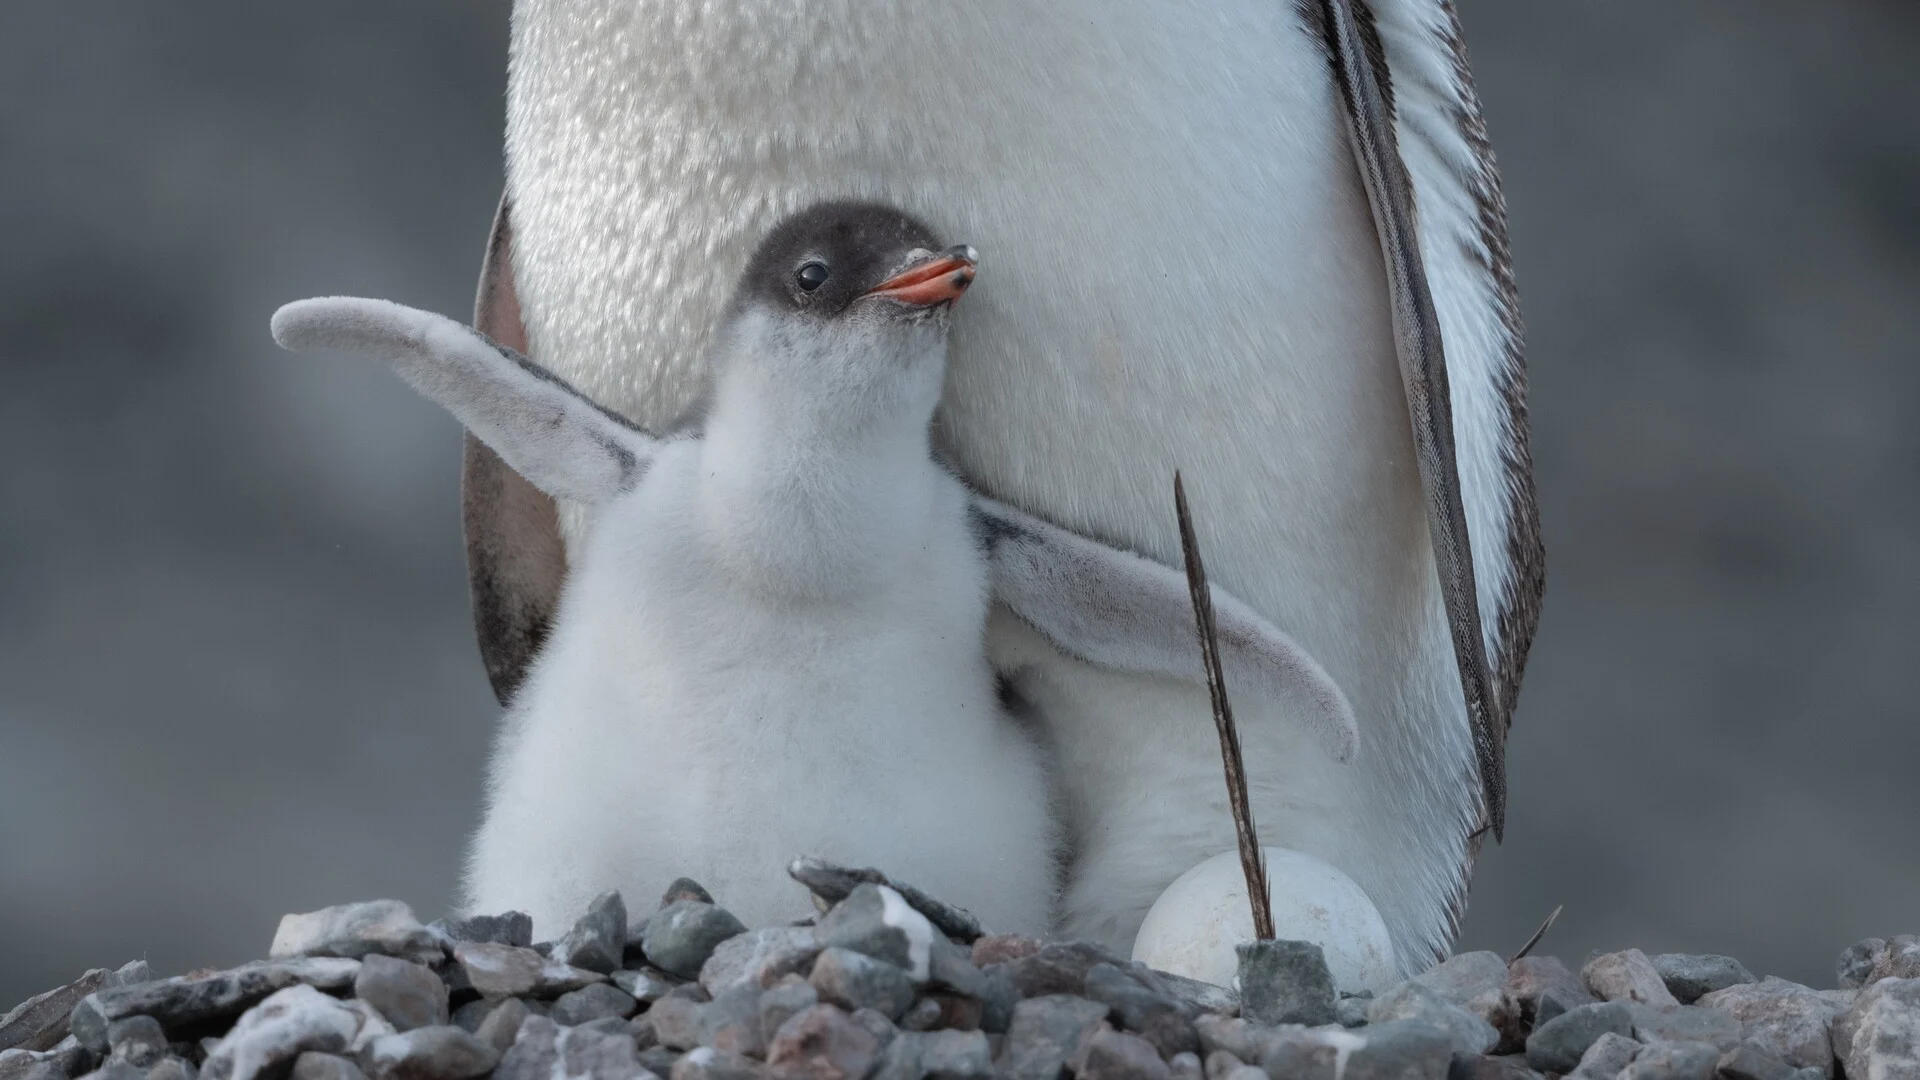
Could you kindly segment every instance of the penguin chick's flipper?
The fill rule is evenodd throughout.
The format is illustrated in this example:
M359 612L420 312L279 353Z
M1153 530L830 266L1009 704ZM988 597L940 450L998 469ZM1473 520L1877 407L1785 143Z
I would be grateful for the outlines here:
M447 409L518 472L549 495L594 504L605 502L636 484L656 454L660 441L590 401L550 372L455 320L382 300L334 297L295 301L276 311L271 324L274 340L291 351L331 349L372 355L387 362L409 385Z
M972 500L973 522L987 553L994 596L1063 651L1087 662L1124 671L1202 683L1205 679L1191 593L1184 574L1150 559L1116 549L1055 526L977 493ZM1230 682L1262 698L1296 696L1309 704L1310 726L1336 760L1349 761L1358 743L1354 709L1337 683L1305 648L1242 602L1215 586L1211 587L1222 663Z

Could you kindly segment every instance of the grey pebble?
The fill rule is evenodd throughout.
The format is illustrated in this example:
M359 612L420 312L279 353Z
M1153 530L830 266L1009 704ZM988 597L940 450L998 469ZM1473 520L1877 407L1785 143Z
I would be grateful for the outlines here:
M526 1003L516 998L510 998L499 1003L482 1019L474 1030L475 1036L503 1054L513 1045L523 1024L533 1013Z
M1661 976L1645 953L1636 948L1594 956L1583 967L1581 974L1589 990L1597 997L1610 1001L1630 1001L1659 1006L1679 1003L1667 988Z
M986 1035L977 1031L936 1031L917 1033L900 1033L885 1048L871 1080L992 1080L995 1074L990 1045Z
M565 936L555 944L550 958L576 967L605 974L621 968L628 931L626 906L617 890L598 895L589 906L588 910Z
M1085 982L1085 997L1108 1006L1119 1027L1149 1041L1163 1058L1200 1049L1193 1021L1199 1010L1186 1002L1149 987L1143 980L1144 971L1132 968L1124 969L1108 964L1098 964L1089 969Z
M532 944L532 921L530 915L515 910L498 915L482 915L436 921L428 925L429 930L439 930L449 941L491 943L525 948Z
M1786 1062L1777 1054L1767 1048L1751 1042L1745 1042L1722 1055L1718 1064L1718 1071L1723 1080L1794 1080L1799 1070Z
M1152 1044L1137 1036L1103 1027L1094 1033L1081 1054L1076 1055L1075 1075L1080 1080L1170 1080L1170 1069ZM1259 1077L1240 1077L1236 1080L1259 1080Z
M670 1080L761 1080L766 1072L758 1063L743 1057L706 1046L678 1058L670 1067Z
M1227 1075L1244 1066L1246 1062L1239 1056L1225 1049L1217 1049L1208 1054L1204 1062L1204 1074L1207 1080L1223 1080Z
M573 1080L633 1080L642 1075L633 1039L624 1034L603 1032L589 1027L561 1028L546 1018L532 1017L523 1024L520 1037L501 1059L493 1080L552 1080L563 1077Z
M639 1056L634 1049L634 1041L622 1032L604 1032L588 1025L581 1028L562 1028L553 1037L561 1076L577 1076L583 1080L634 1080L639 1072Z
M279 960L302 956L333 957L356 959L374 952L428 963L445 957L441 943L417 921L410 906L398 900L378 900L334 906L313 912L283 915L269 952L269 959Z
M1870 984L1849 1009L1837 1017L1832 1027L1833 1048L1844 1066L1848 1077L1863 1080L1920 1077L1920 978L1885 977Z
M370 954L363 959L361 969L354 981L355 996L373 1007L400 1032L428 1026L444 1025L449 1022L449 989L438 974L422 965L379 954Z
M678 1051L656 1046L639 1051L636 1057L640 1067L661 1077L667 1076L673 1068L676 1062L684 1055Z
M493 1074L493 1080L548 1080L555 1075L558 1056L555 1044L559 1028L546 1018L529 1018L522 1026L514 1043L502 1054Z
M1053 994L1022 1000L1014 1009L1002 1061L1002 1070L1013 1080L1057 1080L1063 1068L1084 1042L1105 1021L1110 1009L1105 1005L1075 996Z
M1300 1024L1311 1026L1334 1022L1334 985L1320 946L1309 942L1277 940L1253 942L1236 946L1242 1014L1247 1019L1266 1024Z
M982 998L989 994L988 985L993 979L973 962L971 949L953 942L936 933L930 943L928 956L929 960L928 983L933 988L950 990L969 997Z
M1261 1062L1276 1047L1280 1039L1279 1030L1263 1025L1254 1024L1243 1019L1204 1014L1195 1020L1195 1027L1201 1043L1200 1053L1203 1057L1223 1049L1245 1061Z
M905 971L918 982L930 978L933 944L938 935L925 916L908 905L888 887L867 883L858 885L814 927L815 937L823 948L842 947L891 963Z
M152 1017L143 1015L122 1018L109 1024L106 1033L112 1057L144 1070L152 1067L168 1052L169 1040L160 1022Z
M983 928L971 913L939 900L909 884L893 880L879 870L847 868L813 858L799 858L789 865L789 874L828 904L840 903L862 884L883 885L893 889L946 937L970 945L983 936Z
M1721 1051L1711 1044L1698 1042L1664 1042L1644 1047L1619 1075L1619 1080L1714 1080Z
M371 1080L470 1080L493 1070L501 1058L500 1052L474 1035L450 1024L415 1028L405 1032L383 1036L373 1041L362 1056L362 1063Z
M1078 996L1084 994L1086 974L1095 966L1104 963L1125 967L1126 962L1099 946L1083 942L1046 945L1037 952L999 965L999 973L1010 981L1022 998L1030 998L1063 994Z
M1530 1066L1544 1072L1566 1073L1576 1067L1582 1055L1603 1034L1610 1032L1626 1037L1631 1036L1632 1018L1628 1006L1620 1002L1602 1002L1570 1009L1535 1028L1526 1041L1526 1055Z
M1422 982L1408 981L1394 988L1373 1001L1368 1010L1369 1026L1403 1020L1417 1021L1447 1030L1455 1053L1470 1055L1487 1054L1499 1043L1501 1033L1484 1019L1444 999Z
M919 1034L921 1064L924 1076L939 1080L990 1080L995 1076L991 1044L987 1035L979 1031L944 1030Z
M874 1037L878 1048L883 1052L900 1033L899 1029L883 1015L871 1009L861 1009L852 1013L852 1019Z
M1583 988L1576 991L1565 987L1555 986L1543 992L1536 1002L1530 1029L1534 1030L1568 1011L1597 1003L1593 995Z
M763 1040L768 1038L793 1015L817 1003L820 999L818 992L809 983L795 979L781 982L759 994L757 1002L758 1022ZM856 1021L861 1018L863 1012L855 1012Z
M655 1037L660 1045L677 1050L689 1050L700 1045L701 1014L706 1005L685 998L669 996L654 1004L646 1015Z
M1841 988L1862 988L1887 949L1887 941L1881 938L1867 938L1850 945L1841 953L1836 965L1838 984Z
M488 998L519 996L554 997L606 979L604 975L578 968L543 957L533 950L490 943L462 943L455 946L454 958L468 985L476 992Z
M290 1080L367 1080L363 1071L350 1059L334 1054L309 1051L301 1054L294 1060Z
M1594 999L1583 982L1558 959L1550 956L1528 956L1510 964L1506 993L1518 1008L1517 1026L1523 1029L1535 1026L1568 1009L1591 1003Z
M656 908L663 909L678 901L689 900L710 904L716 904L714 897L699 882L682 876L669 883Z
M1338 1000L1335 1004L1335 1021L1345 1028L1358 1028L1368 1023L1369 1010L1371 1003L1370 999L1353 997L1346 997Z
M1266 1030L1262 1054L1254 1061L1266 1075L1287 1080L1334 1080L1340 1072L1342 1061L1371 1042L1372 1033L1358 1034L1333 1028L1313 1029L1291 1027ZM1383 1036L1389 1048L1397 1047L1403 1055L1424 1044L1419 1040L1437 1035L1444 1041L1447 1036L1439 1029L1421 1029L1426 1035L1395 1034L1395 1027L1406 1027L1405 1022L1393 1021L1385 1027ZM1247 1076L1237 1067L1220 1070L1222 1076Z
M146 1073L147 1080L197 1080L198 1068L191 1061L176 1055L168 1055L159 1059Z
M134 960L115 970L106 977L103 988L117 988L138 985L153 981L154 977L146 960Z
M649 1004L664 997L676 987L685 984L685 980L679 979L653 968L641 968L636 970L625 970L614 972L611 977L613 984L642 1003Z
M749 984L741 984L724 991L701 1009L697 1030L700 1045L713 1047L747 1057L763 1057L773 1036L763 1029L759 1004L763 991Z
M86 1056L84 1049L79 1049L76 1042L75 1046L79 1051L79 1058L69 1061L54 1050L32 1051L16 1048L0 1051L0 1080L64 1080L73 1075L78 1075L89 1071L82 1062Z
M622 1020L633 1015L638 1010L638 1002L634 997L608 983L597 983L563 994L554 1000L548 1014L554 1022L563 1026L574 1026L610 1017Z
M1135 961L1129 965L1129 970L1156 991L1183 1001L1198 1010L1215 1012L1230 1015L1239 1015L1239 995L1231 989L1170 973L1148 968L1143 962Z
M1739 1020L1724 1011L1696 1006L1682 1005L1659 1007L1634 1004L1629 1006L1633 1022L1633 1037L1644 1043L1669 1042L1702 1042L1714 1044L1721 1052L1730 1050L1740 1043L1744 1028Z
M1671 994L1682 1004L1692 1004L1706 994L1735 985L1757 982L1757 978L1740 962L1730 957L1708 954L1669 954L1657 955L1651 958L1652 965Z
M1351 1051L1344 1072L1344 1080L1398 1080L1409 1077L1445 1077L1452 1060L1451 1037L1445 1030L1415 1021L1400 1020L1369 1026L1362 1037L1366 1045ZM1342 1032L1342 1037L1351 1038L1355 1036Z
M1771 976L1758 983L1736 985L1701 997L1697 1005L1729 1012L1743 1024L1744 1037L1768 1048L1797 1068L1813 1067L1830 1076L1835 1055L1830 1031L1834 1017L1842 1011L1840 1006L1810 988Z
M451 1010L449 1019L451 1023L471 1032L476 1031L487 1016L491 1014L502 1002L483 999L476 999L465 1003Z
M919 1040L925 1033L913 1032L899 1032L885 1044L878 1044L878 1057L876 1065L868 1080L921 1080L924 1076Z
M108 1053L107 1026L112 1020L153 1011L142 1007L149 998L116 992L148 981L145 962L137 961L113 973L101 968L90 970L74 983L36 996L12 1008L0 1022L0 1029L8 1041L0 1044L0 1053L19 1051L38 1053L52 1051L72 1035L88 1054L97 1057ZM238 1012L271 990L267 990L231 1011ZM275 983L275 989L291 984L292 979ZM5 1060L16 1063L26 1061L16 1055ZM77 1058L71 1067L80 1069L81 1063ZM26 1065L14 1064L9 1067L22 1070ZM109 995L103 1003L100 993Z
M71 1015L72 1034L92 1053L104 1055L109 1049L105 1033L109 1022L133 1015L150 1015L169 1028L195 1025L237 1016L274 993L296 985L307 985L323 990L339 990L351 985L361 966L358 960L333 958L304 958L287 961L248 964L236 969L191 977L180 977L97 991L78 1002Z
M1180 1053L1169 1059L1169 1069L1172 1080L1204 1080L1203 1064L1196 1053Z
M208 1054L201 1073L208 1080L251 1080L263 1073L275 1073L308 1050L335 1053L346 1051L366 1023L361 1013L309 986L297 985L277 991L243 1014Z
M1887 940L1882 948L1875 953L1873 965L1865 974L1860 985L1864 987L1882 979L1897 978L1907 979L1920 978L1920 935L1902 934Z
M86 1076L86 1080L145 1080L146 1072L123 1061L109 1060L96 1070Z
M1489 951L1477 951L1455 955L1416 977L1414 981L1432 991L1443 1000L1481 1019L1498 1031L1508 1031L1517 1021L1517 1005L1506 990L1511 974L1508 964L1497 954Z
M1576 1068L1568 1076L1568 1080L1614 1080L1641 1049L1640 1043L1629 1037L1612 1032L1602 1033L1582 1055Z
M933 1030L939 1026L943 1018L943 1010L940 1002L929 996L916 1001L903 1015L894 1018L902 1031L923 1032Z
M835 946L823 950L814 963L808 981L821 1000L833 1003L850 1012L865 1008L873 1009L891 1020L898 1020L915 1001L915 984L906 972L897 966L848 949Z
M700 975L702 967L722 942L748 931L730 912L711 904L692 900L681 900L669 905L653 915L649 920L643 941L643 950L649 963L668 973L685 978L694 978Z
M608 1016L589 1021L575 1026L569 1030L617 1037L637 1046L636 1039L627 1019L619 1016Z
M774 927L738 934L721 942L699 969L698 981L711 995L738 983L749 982L765 988L788 974L806 974L822 948L811 927Z
M105 969L91 969L73 982L30 998L16 1006L0 1018L0 1051L15 1049L33 1052L50 1050L69 1034L69 1016L81 1000L106 985L110 973Z

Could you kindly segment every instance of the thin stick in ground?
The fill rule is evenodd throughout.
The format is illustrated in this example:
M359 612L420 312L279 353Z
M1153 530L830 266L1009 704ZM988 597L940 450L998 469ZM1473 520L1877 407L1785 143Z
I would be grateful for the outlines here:
M1193 603L1212 710L1221 745L1231 812L1234 818L1240 857L1247 883L1256 941L1274 940L1275 932L1263 853L1259 845L1251 808L1239 736L1225 688L1210 592L1180 474L1176 471L1174 480L1175 500L1186 572Z
M1526 956L1538 945L1563 911L1564 905L1559 905L1547 917L1543 923L1517 952L1507 959L1509 965Z

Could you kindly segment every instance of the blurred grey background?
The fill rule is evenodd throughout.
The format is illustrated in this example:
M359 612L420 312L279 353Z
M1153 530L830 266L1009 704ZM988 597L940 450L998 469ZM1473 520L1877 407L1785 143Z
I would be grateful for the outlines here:
M457 509L458 427L372 366L294 361L270 345L266 316L285 299L343 291L466 312L500 178L507 0L72 1L0 7L0 1007L95 967L143 956L167 973L261 956L282 912L392 895L434 918L448 901L496 713L471 639ZM1908 0L1460 1L1507 192L1530 341L1535 448L1550 562L1549 599L1512 737L1510 834L1483 857L1461 946L1513 950L1557 903L1567 910L1543 949L1576 961L1595 947L1730 952L1758 971L1831 986L1835 954L1858 937L1920 930L1920 637L1920 164L1920 11Z

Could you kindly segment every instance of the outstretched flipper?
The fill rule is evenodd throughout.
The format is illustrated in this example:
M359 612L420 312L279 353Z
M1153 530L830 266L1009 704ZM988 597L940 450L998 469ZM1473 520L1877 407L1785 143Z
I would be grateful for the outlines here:
M604 502L636 485L658 451L659 440L590 401L556 376L469 327L448 318L382 300L333 297L298 301L279 308L271 322L274 340L291 351L333 349L370 355L385 361L410 385L448 410L517 471L549 495L595 504Z
M975 526L987 551L995 597L1066 653L1095 664L1119 670L1201 683L1205 678L1189 586L1183 573L1149 559L1116 549L1055 526L977 493L972 504ZM1215 586L1212 591L1222 663L1231 683L1255 696L1305 701L1311 728L1336 760L1350 760L1358 741L1354 709L1337 683L1303 647L1242 602Z

